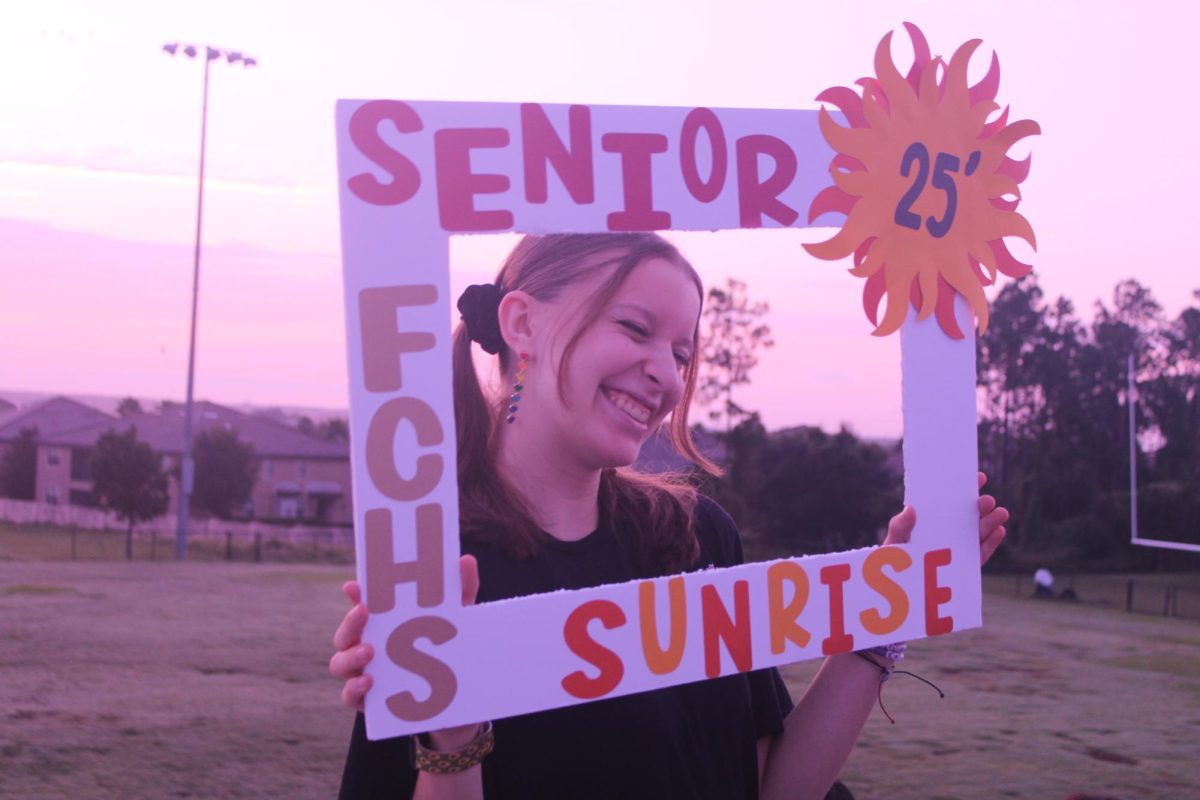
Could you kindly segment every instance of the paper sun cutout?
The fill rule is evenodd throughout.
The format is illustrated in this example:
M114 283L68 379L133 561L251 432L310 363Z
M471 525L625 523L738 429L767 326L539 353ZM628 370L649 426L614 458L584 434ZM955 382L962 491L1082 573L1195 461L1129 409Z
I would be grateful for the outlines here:
M833 87L816 98L840 108L851 127L839 126L823 105L818 119L824 137L837 153L829 168L834 184L819 192L809 208L809 223L828 211L844 213L847 221L829 241L804 246L815 257L833 260L853 255L851 274L865 278L863 306L879 337L895 332L904 323L910 301L922 320L934 312L941 328L954 339L964 338L954 316L954 294L962 294L978 318L981 333L987 329L988 305L982 287L994 283L997 271L1014 278L1027 274L1032 267L1015 260L1004 243L1004 237L1019 237L1036 249L1035 235L1028 221L1015 210L1021 198L1019 187L1029 173L1030 157L1018 162L1005 154L1014 143L1041 130L1034 120L1021 120L1008 125L1008 107L991 122L987 118L998 109L999 63L994 53L987 75L976 86L967 85L967 65L980 40L971 40L960 46L948 62L931 57L928 43L916 25L905 23L915 49L914 64L903 77L890 57L891 32L884 36L875 52L876 77L857 80L862 93L848 87ZM878 321L878 306L886 293L887 303L882 323Z

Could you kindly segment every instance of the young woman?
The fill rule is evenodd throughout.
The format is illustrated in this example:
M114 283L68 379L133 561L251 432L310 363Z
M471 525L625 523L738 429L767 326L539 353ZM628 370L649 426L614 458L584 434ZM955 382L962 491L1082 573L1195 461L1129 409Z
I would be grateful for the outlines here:
M666 423L677 450L710 474L719 470L697 451L689 436L688 408L696 380L702 285L691 266L671 244L654 234L528 236L517 245L492 285L470 287L458 303L463 316L453 341L464 603L606 584L742 562L742 549L734 526L725 511L680 480L630 471L644 440ZM356 720L342 784L341 798L534 798L615 800L682 798L822 798L844 764L876 699L876 687L897 651L831 656L795 707L777 671L770 669L481 724L374 742L367 741L361 713ZM371 679L362 672L374 654L361 638L367 614L353 581L344 588L353 605L335 635L330 672L344 682L343 703L360 710ZM1007 513L984 496L980 500L980 554L986 559L1002 541ZM472 362L472 341L497 358L503 392L483 391ZM917 517L908 507L890 522L886 544L907 541ZM452 773L430 765L448 753L462 768Z

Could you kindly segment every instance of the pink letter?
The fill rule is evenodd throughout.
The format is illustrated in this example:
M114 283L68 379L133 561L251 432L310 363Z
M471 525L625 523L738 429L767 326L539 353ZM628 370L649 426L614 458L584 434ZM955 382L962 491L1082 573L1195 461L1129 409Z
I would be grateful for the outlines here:
M653 210L651 160L652 154L666 152L668 145L667 138L660 134L636 133L606 133L601 138L603 151L621 154L624 200L624 211L611 213L606 217L609 231L632 231L670 229L671 218L669 213Z
M794 151L783 141L770 135L752 135L738 139L736 145L740 216L741 225L745 228L762 228L762 215L767 215L785 226L790 226L799 217L798 212L778 200L778 195L788 188L796 174L797 160ZM758 159L760 154L770 155L775 162L775 170L765 181L761 181L758 170Z
M401 134L419 131L424 127L419 117L409 104L396 101L379 100L366 103L353 112L349 124L349 132L352 144L366 157L386 171L392 178L391 183L383 183L369 173L362 173L348 179L347 186L354 195L365 202L376 205L395 205L403 203L412 198L420 187L420 176L415 164L391 148L379 135L379 123L390 120Z
M727 149L723 129L715 113L707 108L695 108L686 116L682 127L680 145L680 163L685 184L691 194L698 200L705 203L714 201L723 189L727 172ZM700 179L696 158L696 141L700 129L705 129L709 143L711 155L710 179L706 183Z
M570 152L564 145L541 106L527 103L521 105L522 138L526 200L531 203L546 203L548 199L547 163L552 164L567 191L577 204L589 204L594 202L594 181L592 167L592 145L590 119L590 110L587 106L573 105L568 110L569 135L571 143Z
M509 189L510 183L508 176L493 174L475 174L470 171L470 150L476 148L502 148L509 144L508 130L501 128L483 128L479 129L442 129L433 134L437 177L439 214L442 227L449 231L476 231L503 230L513 226L513 214L506 210L479 211L474 208L474 195L503 193Z

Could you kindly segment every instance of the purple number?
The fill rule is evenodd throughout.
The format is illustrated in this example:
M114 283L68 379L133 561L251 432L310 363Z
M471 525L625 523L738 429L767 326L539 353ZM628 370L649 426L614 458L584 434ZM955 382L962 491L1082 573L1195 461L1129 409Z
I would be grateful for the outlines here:
M955 216L957 203L957 190L953 179L949 173L958 172L960 165L960 161L956 156L943 152L939 152L936 159L932 181L932 185L946 194L946 207L943 217L939 220L931 216L926 219L926 227L930 234L936 238L942 238L949 232Z
M908 190L902 197L894 213L894 221L898 225L919 231L921 224L921 217L910 209L923 190L929 173L929 154L927 149L921 142L914 142L906 150L902 160L901 169L901 175L908 178L914 161L918 162L918 172L912 184Z

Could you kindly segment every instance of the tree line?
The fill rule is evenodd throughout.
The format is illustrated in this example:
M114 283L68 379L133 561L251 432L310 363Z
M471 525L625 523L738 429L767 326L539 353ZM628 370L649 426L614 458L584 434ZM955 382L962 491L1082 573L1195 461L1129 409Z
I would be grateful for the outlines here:
M1159 562L1196 567L1194 555L1165 553L1130 545L1129 365L1132 359L1137 438L1138 520L1142 537L1200 542L1200 290L1194 294L1193 304L1169 319L1149 288L1132 279L1118 283L1109 302L1096 302L1092 322L1082 322L1068 298L1047 301L1035 278L1031 276L1007 285L995 299L989 332L978 340L981 462L992 476L997 495L1013 512L1007 551L1012 558L1026 554L1060 566L1121 569L1146 568Z
M1080 319L1068 298L1046 301L1035 277L1007 284L993 302L990 329L977 339L980 467L989 475L988 490L1013 512L1006 541L993 566L1030 570L1042 565L1067 570L1132 570L1158 567L1195 569L1195 555L1130 545L1128 361L1132 357L1136 399L1138 518L1142 536L1200 543L1200 299L1171 319L1148 288L1131 279L1116 285L1110 303L1097 302L1091 323ZM746 352L750 329L769 342L769 328L762 332L766 304L725 303L739 309L741 333L707 344L706 353L742 349L740 358L726 354L707 375L710 399L721 404L713 418L728 420L730 410L743 420L727 432L715 434L725 450L726 476L704 487L732 512L754 557L815 553L877 544L903 498L900 444L865 442L846 427L833 434L806 426L767 433L757 416L732 402L731 389L749 378L726 367L732 361L754 364ZM732 319L707 331L719 340ZM730 284L723 298L745 288Z

